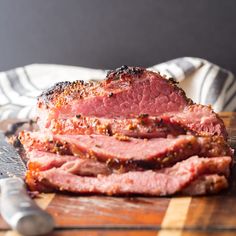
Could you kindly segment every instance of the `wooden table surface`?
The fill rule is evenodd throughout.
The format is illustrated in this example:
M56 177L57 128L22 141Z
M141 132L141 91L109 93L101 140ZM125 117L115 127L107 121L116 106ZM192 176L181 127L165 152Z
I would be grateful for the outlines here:
M139 236L143 235L152 236L181 236L194 236L221 235L230 236L236 235L236 169L233 171L232 182L230 189L218 195L203 197L161 197L157 198L139 197L116 197L94 196L73 196L58 194L41 194L40 198L36 199L37 203L44 209L54 216L56 226L54 231L51 235L55 236L76 235L84 235L99 236L116 235ZM236 131L236 113L221 113L222 116L231 136ZM0 217L0 235L17 235L17 233L11 231L6 223ZM5 122L1 125L6 127Z

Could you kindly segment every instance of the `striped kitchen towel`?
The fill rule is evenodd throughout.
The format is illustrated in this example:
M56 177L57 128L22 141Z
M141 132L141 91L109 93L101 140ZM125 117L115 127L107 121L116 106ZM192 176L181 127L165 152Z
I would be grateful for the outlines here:
M107 71L103 70L92 69L79 67L59 65L41 64L34 64L18 68L5 72L0 72L0 121L9 118L30 118L34 117L36 104L36 97L41 94L41 92L54 84L54 83L62 81L85 80L100 80L105 78ZM175 79L179 82L179 86L184 89L188 97L192 98L194 102L208 105L210 103L216 112L225 111L236 111L236 80L234 76L231 72L221 68L220 67L202 59L189 57L183 57L153 66L148 69L158 71L168 78L171 77Z

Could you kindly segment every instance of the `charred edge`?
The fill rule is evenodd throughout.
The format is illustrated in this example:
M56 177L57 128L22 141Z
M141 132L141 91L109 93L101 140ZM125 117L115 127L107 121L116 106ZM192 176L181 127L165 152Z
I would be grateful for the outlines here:
M112 97L114 94L112 92L108 94L108 97Z
M142 119L143 118L148 118L149 116L149 114L143 113L142 113L138 115L138 118Z
M186 99L188 105L193 105L197 103L194 103L192 99L187 97L185 91L180 87L176 84L171 81L167 80L172 87L173 87L175 91L185 98L185 101Z
M143 73L144 69L139 67L129 67L126 65L124 65L114 70L108 71L107 75L107 79L110 76L114 76L113 80L114 79L119 79L119 75L123 74L134 75L138 75L142 73Z
M61 82L57 83L42 93L38 98L38 100L40 99L46 103L50 102L54 98L56 94L59 94L63 92L66 87L71 85L72 83L68 81L64 81L66 82Z
M40 101L45 102L43 103L47 104L52 101L57 97L63 94L64 93L73 92L78 93L82 96L83 93L85 88L93 85L95 83L93 82L85 82L82 80L75 80L77 81L70 82L68 81L56 83L56 84L41 94L38 98L38 101L40 98Z
M168 80L173 84L179 84L179 82L174 78L169 78Z
M112 169L117 170L122 173L123 172L134 171L141 170L139 171L148 170L156 170L161 168L162 166L161 159L160 161L152 160L146 161L142 160L136 161L138 160L128 160L124 161L117 159L109 159L105 162L109 169L110 167L111 171Z

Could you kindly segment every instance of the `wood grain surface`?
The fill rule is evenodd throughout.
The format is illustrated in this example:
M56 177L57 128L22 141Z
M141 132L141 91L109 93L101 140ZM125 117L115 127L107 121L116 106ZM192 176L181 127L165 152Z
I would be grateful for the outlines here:
M57 226L51 235L55 236L76 235L84 235L99 236L116 235L139 236L143 235L168 236L196 236L221 235L230 236L236 235L236 169L234 167L230 189L217 195L200 197L161 197L157 198L149 197L116 197L94 196L78 196L58 194L41 194L36 201L41 207L53 215ZM223 119L231 136L229 140L234 142L233 135L236 135L236 113L220 113ZM18 235L10 229L0 217L0 235L14 236ZM6 128L9 121L0 123L0 128Z

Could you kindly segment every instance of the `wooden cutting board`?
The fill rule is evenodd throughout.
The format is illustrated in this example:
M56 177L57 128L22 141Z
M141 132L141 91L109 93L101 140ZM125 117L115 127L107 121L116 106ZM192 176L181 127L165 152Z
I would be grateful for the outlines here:
M209 235L236 235L236 168L234 168L232 179L232 184L230 189L218 195L205 197L163 197L159 198L137 197L116 197L94 196L77 196L57 194L42 194L36 200L39 205L53 215L56 223L56 228L52 235L90 235L95 236L118 235L139 236L143 235L176 236L182 235L186 236ZM236 132L236 113L222 113L221 115L228 129L231 136ZM4 221L0 217L0 235L17 235L15 232L11 231ZM1 128L5 127L10 121L5 121L0 124Z

